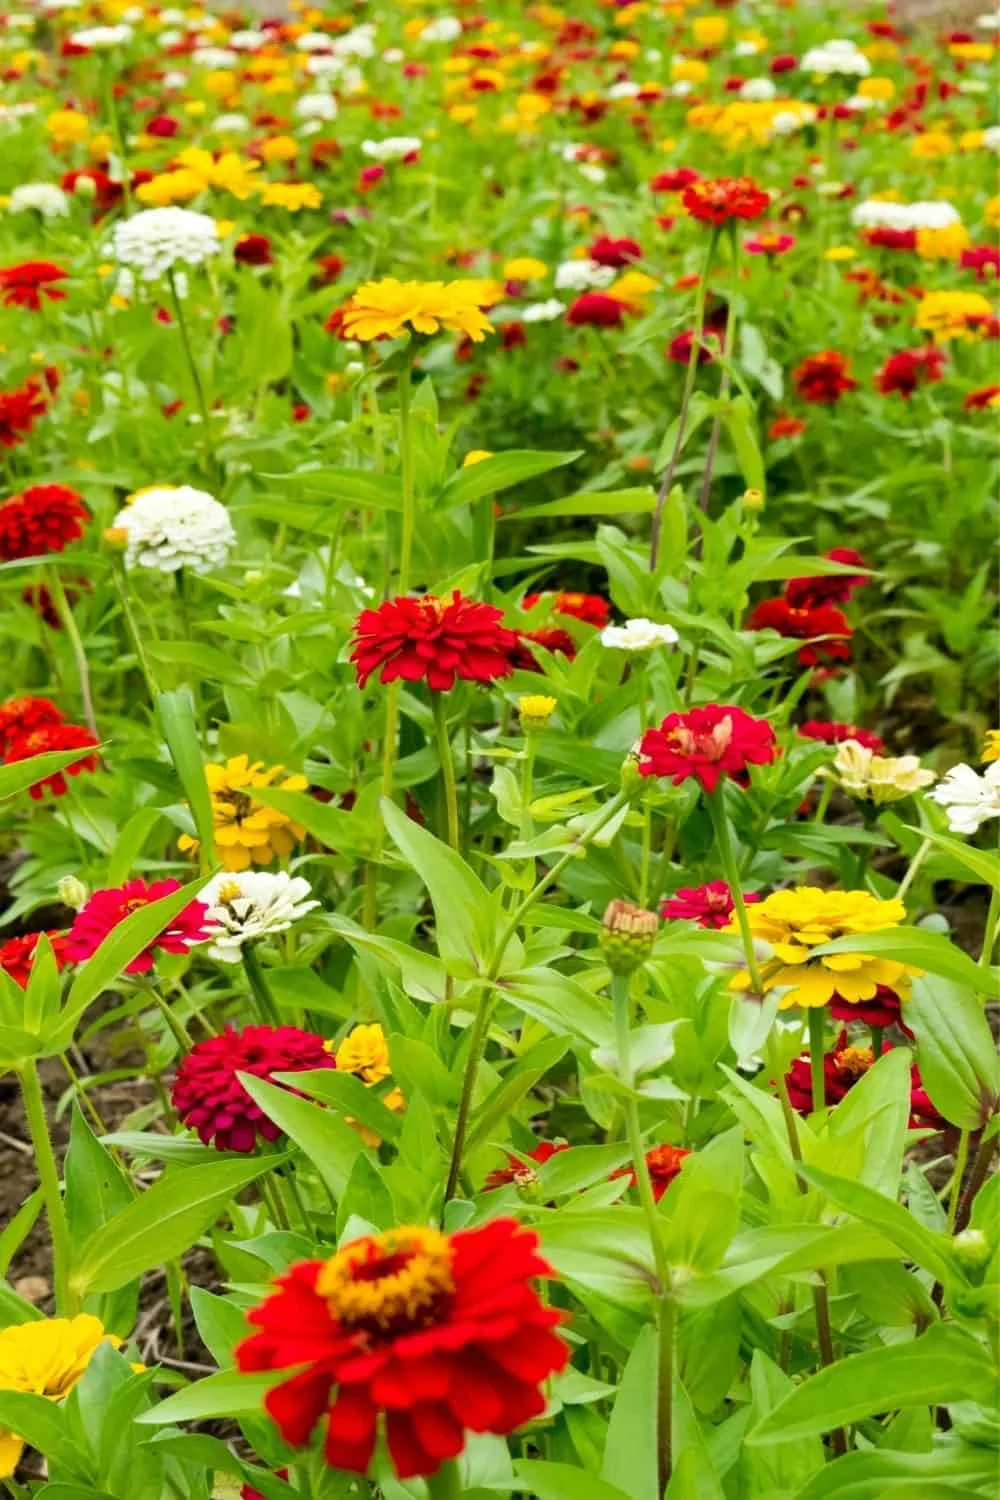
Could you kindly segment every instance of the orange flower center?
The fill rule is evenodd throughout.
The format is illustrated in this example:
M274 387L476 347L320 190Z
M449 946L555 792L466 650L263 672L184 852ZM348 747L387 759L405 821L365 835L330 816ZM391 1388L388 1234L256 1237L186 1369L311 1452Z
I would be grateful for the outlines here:
M838 1070L849 1074L854 1077L860 1077L871 1067L874 1061L872 1049L857 1047L848 1047L838 1052L835 1056L835 1062Z
M332 1257L321 1269L315 1288L326 1300L332 1314L343 1327L360 1331L376 1338L392 1338L436 1323L454 1290L451 1249L447 1237L436 1230L421 1228L400 1228L356 1241Z
M669 731L669 739L680 753L688 757L700 757L712 762L721 761L732 739L732 720L727 714L710 732L698 732L685 725L677 725Z
M123 914L127 915L147 905L149 901L144 897L135 897L127 900L123 903Z

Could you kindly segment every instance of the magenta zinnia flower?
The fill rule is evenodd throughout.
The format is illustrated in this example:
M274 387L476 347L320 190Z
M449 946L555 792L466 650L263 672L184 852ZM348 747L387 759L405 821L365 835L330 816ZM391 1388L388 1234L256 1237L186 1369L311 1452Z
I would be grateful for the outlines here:
M66 943L66 954L70 962L81 962L91 957L108 935L127 917L140 908L163 898L182 888L181 882L171 878L147 884L143 879L134 879L117 888L96 891L77 914ZM156 950L174 954L184 954L191 945L207 940L211 933L203 926L207 908L204 903L194 900L173 917L165 929L138 955L127 966L125 972L130 974L145 973L152 969Z
M735 908L731 890L726 880L718 880L693 888L680 888L660 905L660 915L666 920L682 920L695 921L700 928L720 930L728 926ZM760 893L744 893L744 904L750 904L761 901Z

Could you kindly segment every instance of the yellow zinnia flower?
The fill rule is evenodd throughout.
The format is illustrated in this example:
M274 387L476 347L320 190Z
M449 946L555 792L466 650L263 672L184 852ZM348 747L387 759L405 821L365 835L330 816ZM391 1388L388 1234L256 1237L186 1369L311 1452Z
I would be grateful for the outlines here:
M479 280L440 282L402 282L392 277L361 285L344 308L343 331L346 338L367 342L381 337L398 338L409 328L415 333L431 335L441 330L460 333L477 343L494 330L481 309L495 301L493 285Z
M1000 729L993 729L986 732L982 749L981 760L984 765L1000 761Z
M58 1318L32 1321L0 1329L0 1390L36 1394L55 1401L67 1396L81 1378L97 1348L105 1341L117 1347L122 1340L107 1333L99 1320L90 1314L82 1314L70 1319ZM14 1472L25 1446L24 1440L12 1432L0 1429L0 1478L9 1478Z
M376 1084L391 1076L388 1045L381 1025L377 1023L356 1025L337 1047L335 1058L338 1071L352 1073L359 1077L367 1084Z
M46 129L53 142L60 145L76 143L85 140L89 132L90 122L87 116L79 111L71 109L60 109L49 114L46 119Z
M772 954L760 967L764 990L786 989L779 1001L781 1011L795 1006L816 1007L825 1005L836 995L851 1004L873 999L880 984L906 999L911 975L920 972L895 960L853 952L815 956L812 950L843 936L882 931L897 926L905 919L905 908L899 900L881 900L863 891L846 892L802 886L777 892L746 910L752 934L771 946ZM745 991L751 983L747 970L732 979L730 988ZM727 930L738 931L734 921Z
M220 863L226 871L246 870L252 865L264 865L290 854L296 842L304 836L305 829L283 812L255 801L250 793L252 788L272 786L285 769L281 765L264 769L261 762L250 763L246 754L229 759L224 765L209 763L204 768L211 797L216 845ZM303 791L309 785L304 775L292 775L277 783L282 790ZM183 852L196 853L199 840L185 834L179 838L178 847Z
M931 333L936 343L960 337L968 341L981 337L992 317L992 307L987 298L979 293L956 291L933 291L925 295L918 307L915 324L918 329Z
M917 160L937 160L951 155L955 147L950 136L942 131L928 131L914 137L910 146L910 153Z
M510 260L505 263L503 269L504 278L508 280L531 282L545 278L548 273L548 268L545 262L531 256L522 256Z
M526 732L538 731L545 728L557 706L557 699L549 695L532 694L519 696L517 705L522 729Z
M916 249L919 256L926 259L941 259L958 261L964 250L968 249L971 244L970 236L963 225L957 223L937 228L919 227L916 232Z
M297 212L303 208L317 209L322 205L322 196L318 188L312 183L268 183L263 188L260 201L263 206L274 206L283 208L290 212Z

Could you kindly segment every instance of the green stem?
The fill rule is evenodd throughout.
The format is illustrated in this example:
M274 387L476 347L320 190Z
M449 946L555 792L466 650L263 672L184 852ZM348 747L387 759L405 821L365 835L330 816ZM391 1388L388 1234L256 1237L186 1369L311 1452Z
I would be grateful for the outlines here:
M824 1067L825 1043L824 1011L822 1007L810 1006L807 1011L808 1024L812 1109L816 1114L825 1108L826 1100L825 1075Z
M195 1042L181 1020L173 1011L169 1003L159 991L155 984L150 984L147 989L150 995L183 1053L190 1051Z
M724 783L720 783L712 792L707 794L707 802L723 873L729 886L746 959L747 967L753 989L757 995L762 996L763 987L755 950L753 936L741 887L739 873L732 844L728 820L724 805Z
M873 1061L878 1061L882 1053L883 1037L883 1027L871 1025L870 1028L870 1037Z
M457 1462L453 1460L446 1460L435 1473L427 1476L425 1482L430 1500L458 1500L464 1491Z
M446 704L443 693L437 692L432 694L435 726L446 808L448 844L456 852L459 848L459 823L457 789L451 743L448 729Z
M986 920L983 945L979 961L980 968L984 971L988 971L992 963L993 951L995 947L1000 926L1000 888L995 887L992 891Z
M87 655L57 567L46 568L47 584L56 612L72 650L78 679L85 721L91 733L97 738L98 734L91 689Z
M415 516L413 461L410 416L411 378L411 365L408 361L398 375L398 402L402 509L401 540L398 588L399 594L406 594L410 586L410 572Z
M814 824L823 824L835 789L835 784L832 777L825 780L821 791L813 818Z
M177 287L175 274L172 268L167 272L171 293L172 301L184 352L201 416L205 445L211 464L217 475L221 472L215 452L210 423L209 411L201 378L194 356L183 306Z
M127 581L123 570L116 561L112 567L112 574L128 635L147 688L151 702L154 706L160 694L160 690L145 652L128 596Z
M489 987L485 985L480 990L474 1020L470 1029L469 1044L456 1118L454 1139L445 1190L445 1203L452 1199L458 1184L462 1166L462 1157L478 1070L484 1049L491 1011L491 1000Z
M698 504L702 512L707 512L715 461L722 424L722 409L729 397L732 355L735 343L736 315L736 297L729 300L723 346L720 355L722 367L718 398L718 409L713 419L699 491ZM734 289L737 284L739 246L734 226L730 222L728 235L732 257L732 274Z
M963 1185L969 1153L971 1132L967 1129L963 1129L960 1134L954 1169L951 1184L947 1225L949 1234L955 1231L959 1204L962 1196Z
M74 1068L67 1053L63 1052L58 1055L60 1061L78 1101L85 1113L89 1114L99 1135L107 1134L107 1128L96 1106L91 1099L80 1077Z
M932 847L931 839L925 838L919 847L910 863L904 876L897 889L896 899L902 900L930 852Z
M49 1132L44 1101L35 1060L27 1058L17 1070L29 1131L31 1138L51 1236L56 1310L58 1316L73 1316L78 1310L79 1300L70 1282L70 1240L58 1169Z
M530 730L526 735L521 768L521 811L519 829L519 837L523 842L533 838L534 824L531 809L533 797L533 779L536 750L536 734Z
M266 1025L275 1026L280 1025L279 1013L268 986L260 960L252 944L247 943L242 946L241 955L244 970L253 999L260 1018Z

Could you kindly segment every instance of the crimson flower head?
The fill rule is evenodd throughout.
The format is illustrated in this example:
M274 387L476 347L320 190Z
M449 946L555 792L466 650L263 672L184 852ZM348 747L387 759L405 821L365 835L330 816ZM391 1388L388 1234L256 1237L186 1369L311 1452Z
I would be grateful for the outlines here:
M43 297L51 301L65 300L66 293L58 288L58 283L68 278L68 272L57 264L43 261L28 261L0 269L0 301L7 307L24 307L36 312L41 309Z
M836 405L844 394L858 389L858 382L850 376L848 358L837 351L827 350L806 357L793 371L793 380L797 393L808 403L832 406Z
M624 321L625 306L621 301L605 292L589 291L583 293L574 300L567 309L566 318L567 323L573 326L588 326L602 328L619 327Z
M992 384L970 392L963 400L963 410L972 411L992 409L1000 405L1000 384Z
M500 625L503 611L491 605L466 598L456 589L449 600L430 595L418 597L401 596L362 612L356 624L352 659L356 668L358 685L364 688L372 674L379 669L381 683L425 681L431 691L449 691L458 679L488 685L512 672L511 656L517 641L516 633Z
M258 233L248 233L238 240L233 251L234 262L249 266L269 266L273 264L273 259L271 243L266 235Z
M3 755L3 764L11 764L53 751L73 750L92 751L100 743L86 727L64 723L41 724L30 732L9 739ZM83 753L79 760L75 760L61 770L44 777L30 787L29 794L33 800L41 800L46 790L56 797L65 795L68 789L65 777L98 770L98 757L92 753Z
M0 944L0 968L23 989L27 987L41 933L33 932L12 938ZM57 969L61 970L69 960L67 949L67 935L58 931L48 931L44 935L48 937L56 961Z
M975 270L978 281L990 281L1000 279L1000 247L993 245L971 247L961 252L959 263L961 269Z
M694 329L688 329L675 334L666 349L666 356L670 361L686 366L690 363L694 341ZM721 341L718 333L710 329L705 329L698 343L697 362L699 366L713 361L720 350Z
M567 631L558 627L542 627L532 631L516 631L516 642L511 659L514 669L526 671L537 672L541 670L531 647L539 647L547 651L563 655L567 660L572 661L576 654L576 644Z
M751 630L772 629L785 638L801 639L808 642L795 655L801 665L811 667L822 663L849 660L850 650L847 643L852 633L850 625L841 611L832 605L820 604L795 607L784 597L762 601L752 610L746 625Z
M603 266L621 269L629 266L642 259L642 248L636 240L629 238L617 238L601 234L588 246L588 255L591 260Z
M750 254L762 254L770 258L784 254L791 250L796 244L796 238L789 234L760 231L744 241L744 247Z
M0 559L7 561L59 552L83 535L84 526L91 519L80 495L69 487L57 484L31 486L0 503Z
M666 1144L662 1144L651 1149L646 1155L646 1164L650 1178L654 1200L659 1202L682 1168L684 1160L692 1153L688 1150ZM631 1186L636 1187L636 1175L634 1167L626 1166L611 1173L611 1179L629 1177Z
M570 591L558 591L552 594L530 593L522 601L522 608L529 611L543 600L549 600L555 613L565 616L602 629L608 624L611 614L610 603L601 596Z
M667 777L676 785L694 777L706 791L712 792L724 776L743 780L749 766L771 764L779 753L772 727L766 720L754 718L738 706L710 704L683 712L668 714L659 727L646 730L639 745L641 775Z
M857 574L832 574L795 578L788 581L785 590L785 597L792 606L798 608L809 608L819 604L842 603L848 601L857 590L865 586L869 581L865 573ZM854 549L837 547L823 554L826 560L846 566L866 567L865 558Z
M171 1101L180 1121L197 1132L203 1144L213 1144L217 1150L251 1153L258 1140L275 1141L282 1133L280 1127L268 1118L247 1092L237 1075L242 1073L277 1083L273 1074L335 1068L335 1060L321 1036L290 1026L271 1027L252 1025L238 1032L227 1026L222 1035L198 1041L180 1062L171 1091Z
M912 228L906 229L893 228L888 226L876 226L864 232L862 238L871 248L908 252L915 251L917 242L917 230Z
M698 182L700 174L694 169L687 167L681 167L667 170L657 174L649 181L649 188L653 193L664 192L679 193L692 184Z
M802 434L806 429L806 424L803 420L789 414L780 414L770 425L768 429L768 437L773 440L779 440L783 438L793 438Z
M0 393L0 446L11 448L21 445L30 433L35 423L47 410L47 401L38 380L29 379L21 386L10 391Z
M123 920L134 912L181 889L181 882L172 878L150 883L138 878L126 882L120 887L96 891L78 912L69 933L66 952L72 962L81 962L91 957L105 939ZM204 925L207 908L204 903L194 900L173 917L166 928L139 954L127 966L125 972L130 974L145 973L152 969L156 950L172 954L184 954L191 945L207 940L211 933Z
M833 995L829 1003L829 1011L833 1018L849 1022L860 1021L871 1027L884 1029L897 1024L908 1036L912 1034L903 1019L902 1006L899 994L887 986L880 984L876 988L876 994L872 999L853 1002L846 1000L838 994Z
M863 1077L874 1063L874 1056L870 1048L849 1046L846 1031L841 1031L833 1051L824 1055L824 1104L828 1107L836 1106ZM809 1054L804 1054L793 1061L785 1079L790 1103L799 1114L807 1115L812 1112L811 1066Z
M937 345L930 345L911 350L899 351L889 356L875 375L875 383L879 392L884 395L898 394L907 401L918 387L942 381L947 360L947 356L943 348Z
M13 740L24 737L49 726L62 724L65 720L62 711L49 699L27 695L9 699L0 705L0 750L4 749Z
M660 907L660 916L666 920L681 920L694 921L702 929L721 930L728 926L735 909L730 885L722 879L696 887L678 889L674 894L663 901ZM761 901L760 893L744 893L744 904L750 904Z
M724 177L713 179L704 179L689 184L682 192L682 204L689 215L701 222L721 226L733 220L752 221L766 213L770 205L769 195L759 187L751 177L742 176L736 178Z
M879 736L855 724L810 720L799 726L798 733L804 737L830 745L839 744L852 739L879 756L885 753L885 744Z
M332 1468L365 1474L371 1462L381 1418L391 1463L400 1479L432 1474L463 1450L467 1430L506 1435L542 1413L547 1405L543 1382L567 1365L569 1348L554 1330L564 1315L543 1303L533 1281L553 1274L538 1252L538 1236L507 1217L448 1235L424 1227L401 1227L353 1241L327 1260L298 1263L276 1281L274 1292L248 1316L257 1331L236 1348L237 1366L244 1371L298 1370L266 1395L265 1407L289 1445L303 1447L318 1423L325 1419L325 1459Z
M484 1190L491 1190L510 1185L521 1187L530 1186L537 1182L537 1174L533 1167L529 1166L517 1156L508 1153L507 1166L493 1170L487 1176L484 1183ZM570 1148L567 1142L557 1143L542 1141L532 1150L523 1154L527 1161L542 1165L555 1155Z

